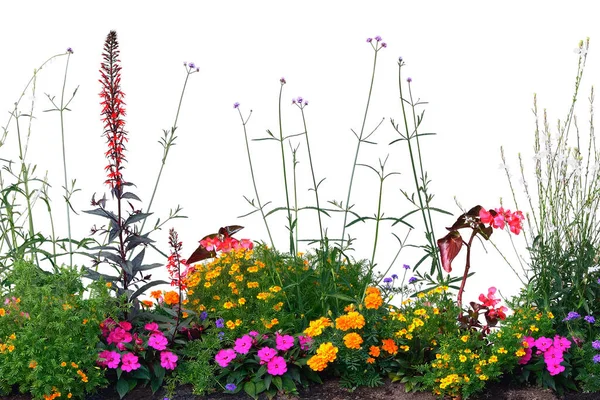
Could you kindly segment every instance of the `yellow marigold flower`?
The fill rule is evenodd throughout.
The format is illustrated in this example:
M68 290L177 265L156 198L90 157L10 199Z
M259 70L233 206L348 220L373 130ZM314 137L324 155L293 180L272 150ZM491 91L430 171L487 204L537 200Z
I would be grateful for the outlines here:
M370 346L369 351L369 355L373 357L379 357L380 353L380 348L377 346Z
M382 341L382 349L392 355L396 354L398 350L398 346L396 344L393 339L385 339L383 340Z
M410 332L414 331L414 330L416 327L414 323L411 323L408 327L408 331Z
M373 294L377 294L379 297L381 294L380 290L376 287L368 287L365 292L367 296L368 295Z
M345 346L350 349L359 349L362 347L360 346L363 342L363 341L362 337L358 334L353 332L345 335L343 338Z
M235 324L236 327L241 325L242 324L242 320L238 319L236 319Z
M229 320L226 323L226 327L232 330L235 329L235 323L233 321Z
M153 302L150 300L142 300L142 303L147 307L151 307L153 306Z
M110 282L108 282L104 285L108 288L111 288L112 287L112 283Z
M259 270L257 266L253 266L248 268L247 267L247 271L250 273L255 273L259 271L257 270Z
M327 366L327 362L323 357L318 355L314 355L307 361L307 365L314 371L323 371Z
M365 320L363 316L359 313L355 311L351 311L346 315L339 316L336 320L336 328L343 331L346 331L350 329L362 329L365 324Z
M410 348L408 345L401 345L400 348L401 349L405 352L408 352Z
M433 346L437 345L437 341L436 340L433 340L431 341L432 345L435 345Z
M319 355L323 357L327 362L332 362L337 358L338 348L334 346L331 342L325 342L327 343L322 343L317 350L317 355Z
M10 340L15 340L16 338L16 334L14 333L12 333L9 337Z
M422 308L420 309L418 309L414 311L414 314L418 316L421 316L426 314L426 310Z
M280 302L276 304L273 307L273 309L276 311L281 311L282 308L284 304L283 302Z
M461 341L465 342L465 343L469 340L469 336L468 335L464 335L461 337Z
M242 297L243 298L239 298L238 300L238 304L242 305L246 304L246 299Z
M497 356L493 355L488 359L489 364L490 363L494 363L498 362L498 360Z
M534 318L535 319L538 321L540 321L541 318L543 314L541 313L539 313L535 315Z
M70 398L68 399L72 398L72 393L69 392L67 396L67 398Z
M406 339L409 340L413 339L413 335L411 333L407 333L405 336Z
M482 374L478 376L480 380L485 381L489 379L488 376L484 375L486 374Z
M213 298L214 300L218 301L222 298L218 295L214 295Z
M164 294L164 301L167 305L171 305L178 304L180 299L178 293L174 291L169 291Z
M29 366L29 368L34 369L36 368L38 364L37 363L35 360L31 360L33 361L30 361Z
M507 350L503 349L505 348L503 347L500 348L496 351L501 354L506 354L508 353Z
M417 327L419 327L424 326L424 322L420 319L419 318L415 318L414 320L413 318L413 324Z
M519 357L521 357L525 355L526 353L523 348L521 348L515 352L515 355Z
M71 367L76 368L78 368L78 364L77 364L74 362L72 362L71 365Z
M417 296L418 298L422 298L426 296L425 295L424 293L418 293Z
M224 303L223 306L226 309L230 309L236 306L235 305L235 304L230 301L228 301Z
M269 291L275 293L276 293L282 290L283 289L279 286L273 286L269 288Z
M433 313L434 315L438 315L439 313L439 309L437 308L433 308Z
M66 367L67 363L63 361L62 363L61 361L61 365L60 363L61 367Z
M548 312L547 315L549 319L554 319L554 314L553 316L552 312Z
M259 283L257 282L248 282L247 285L247 287L251 289L252 288L257 288L259 287Z
M538 331L539 331L539 327L538 329L535 325L530 325L529 329L533 332Z
M377 293L371 293L365 297L364 303L366 308L369 309L377 309L383 304L383 300L379 294Z
M14 345L10 344L7 348L9 352L10 352L14 351L15 347Z
M344 311L347 312L355 311L355 306L354 304L350 304L344 308Z
M256 297L260 300L267 300L271 295L270 293L266 292L260 292Z
M460 355L459 358L460 362L464 362L463 363L467 361L467 357L464 355Z
M204 287L206 288L210 288L212 284L210 283L212 282L208 282L208 281L204 283Z
M258 259L255 263L256 266L262 269L263 268L266 266L262 261L258 261Z
M4 308L0 308L0 317L2 317L6 315L6 310Z
M243 281L244 277L243 275L236 275L235 278L236 281L241 282Z
M234 289L237 287L236 283L234 282L230 282L228 285L229 288Z
M239 271L240 267L239 268L239 264L235 263L231 266L229 273L231 275L232 275Z

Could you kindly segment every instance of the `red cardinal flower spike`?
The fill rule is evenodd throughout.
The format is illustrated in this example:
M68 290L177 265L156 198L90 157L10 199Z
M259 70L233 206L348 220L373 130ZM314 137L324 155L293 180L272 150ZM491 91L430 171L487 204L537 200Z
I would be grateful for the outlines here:
M121 171L124 167L123 165L126 160L124 155L125 145L127 141L127 133L124 129L125 122L123 118L126 114L125 109L124 94L121 89L121 67L119 57L120 52L118 48L119 46L116 31L111 31L107 36L104 47L103 58L100 71L101 75L100 83L102 84L102 90L100 94L102 109L101 115L104 126L104 134L106 137L109 149L105 154L109 162L105 169L107 173L107 178L106 182L114 192L120 193L124 182Z

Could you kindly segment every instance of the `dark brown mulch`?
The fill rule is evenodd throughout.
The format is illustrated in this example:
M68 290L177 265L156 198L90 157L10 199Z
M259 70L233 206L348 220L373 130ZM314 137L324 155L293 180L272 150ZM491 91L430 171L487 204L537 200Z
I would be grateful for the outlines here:
M306 389L301 389L299 396L278 396L277 398L283 400L309 399L330 400L434 400L438 398L429 393L405 393L403 385L387 381L384 386L373 388L363 387L351 392L340 387L337 380L327 380L324 384L311 386ZM600 400L600 393L571 393L561 398L551 391L535 387L515 387L506 382L492 383L485 392L478 396L471 399L476 400L556 400L560 399L569 400ZM248 396L240 393L235 395L218 393L207 396L197 396L192 394L192 388L188 386L180 386L171 400L250 400ZM162 389L153 395L149 388L137 388L124 398L124 400L163 400L166 394ZM107 388L97 394L90 396L85 400L120 400L114 388ZM0 400L31 400L31 396L16 394L16 395L1 397Z

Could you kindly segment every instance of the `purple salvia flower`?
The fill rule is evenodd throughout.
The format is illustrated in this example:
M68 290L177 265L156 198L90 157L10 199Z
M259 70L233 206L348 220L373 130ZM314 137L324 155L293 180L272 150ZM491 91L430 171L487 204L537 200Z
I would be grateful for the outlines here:
M398 275L396 274L392 274L392 279L398 279Z
M381 45L382 48L386 48L387 47L387 43L383 42Z
M301 104L303 102L303 98L300 96L297 98L297 102Z
M568 313L567 317L564 318L563 321L569 321L575 319L580 318L580 314L579 314L576 312L572 311Z
M392 282L393 279L389 277L385 277L387 278L384 278L383 282L385 283L389 283L388 284Z
M202 321L206 320L207 316L208 318L208 313L205 311L203 311L200 315L200 320Z
M592 358L593 362L597 364L600 363L600 354L596 354L593 358L593 360Z
M194 62L190 62L188 65L189 68L191 69L195 69L196 67Z
M236 385L232 383L229 383L225 385L225 389L228 391L234 391L237 387Z
M223 328L224 326L224 320L221 318L220 318L215 321L215 326L218 328Z

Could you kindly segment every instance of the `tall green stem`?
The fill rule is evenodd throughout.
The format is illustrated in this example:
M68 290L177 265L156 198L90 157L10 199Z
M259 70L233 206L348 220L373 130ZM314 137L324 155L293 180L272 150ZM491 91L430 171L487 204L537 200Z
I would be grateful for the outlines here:
M283 135L282 121L281 104L283 88L285 82L282 78L280 88L278 108L279 131L280 135L279 137L281 152L283 173L285 193L286 195L286 203L288 215L288 223L290 246L290 255L295 255L294 244L294 233L293 235L294 224L292 220L289 197L289 193L288 188L286 167L284 146L283 144L284 140Z
M69 265L73 267L73 257L71 228L70 215L69 194L68 185L67 168L65 144L64 114L65 108L65 88L70 57L70 53L68 53L64 76L61 97L61 101L59 110L60 116L62 150L64 181L64 186L65 194L67 223L69 246Z
M323 246L323 229L322 225L320 204L319 200L318 191L318 186L316 181L314 169L309 142L307 126L304 111L304 106L300 105L300 109L301 111L304 128L310 167L312 176L313 183L313 187L315 194L316 203L319 226L320 240L320 245Z

